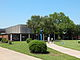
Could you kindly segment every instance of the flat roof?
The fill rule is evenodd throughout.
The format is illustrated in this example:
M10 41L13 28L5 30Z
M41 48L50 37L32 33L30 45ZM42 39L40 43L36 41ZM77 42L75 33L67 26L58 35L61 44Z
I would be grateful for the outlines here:
M5 30L7 34L14 33L32 33L32 30L31 29L26 26L28 25L22 24L17 24L19 25L12 26L5 29Z
M17 26L26 26L27 28L27 25L25 24L16 24L18 25L14 25L6 28L5 29Z
M0 33L6 32L5 31L5 29L0 29Z

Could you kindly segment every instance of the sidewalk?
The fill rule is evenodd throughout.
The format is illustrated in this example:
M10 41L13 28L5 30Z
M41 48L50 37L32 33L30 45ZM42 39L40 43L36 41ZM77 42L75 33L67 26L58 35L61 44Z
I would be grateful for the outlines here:
M4 48L0 47L0 60L41 60L41 59L30 56L17 52Z
M75 50L67 48L60 46L57 45L53 43L47 43L47 45L48 47L60 52L70 55L75 57L80 58L80 51Z

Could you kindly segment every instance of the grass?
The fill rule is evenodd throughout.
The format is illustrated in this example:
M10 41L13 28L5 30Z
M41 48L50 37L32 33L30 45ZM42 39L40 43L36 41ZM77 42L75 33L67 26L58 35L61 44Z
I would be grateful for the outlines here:
M13 42L13 44L11 45L4 43L0 43L0 46L6 48L19 52L29 55L39 58L43 59L44 60L80 60L80 59L76 58L72 56L67 55L59 52L52 49L48 48L48 51L51 53L47 54L34 54L30 53L29 49L28 48L28 44L25 42Z
M63 40L59 41L55 41L54 43L61 46L73 49L78 50L80 51L80 43L77 42L80 40Z

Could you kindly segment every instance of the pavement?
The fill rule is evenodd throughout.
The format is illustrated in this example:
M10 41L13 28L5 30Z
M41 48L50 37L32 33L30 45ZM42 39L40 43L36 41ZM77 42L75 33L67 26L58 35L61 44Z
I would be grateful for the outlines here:
M67 55L73 56L77 58L80 58L80 51L75 50L68 48L64 48L66 47L59 46L53 43L47 43L47 45L48 47L53 49L62 53L69 54Z
M37 58L24 54L17 52L15 52L15 51L4 48L0 47L0 60L42 60L38 58Z

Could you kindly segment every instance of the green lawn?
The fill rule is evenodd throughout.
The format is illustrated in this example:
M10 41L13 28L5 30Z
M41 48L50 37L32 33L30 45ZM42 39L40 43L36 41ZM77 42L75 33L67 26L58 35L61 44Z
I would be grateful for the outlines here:
M80 43L78 43L78 40L63 40L59 41L55 41L54 43L61 46L73 49L78 50L80 51Z
M38 58L40 58L44 60L80 60L80 59L67 55L56 51L49 48L48 47L48 51L51 53L47 54L33 54L29 52L28 45L26 42L13 42L13 45L11 45L4 43L0 43L0 46L6 48L20 52L26 54L37 57Z

